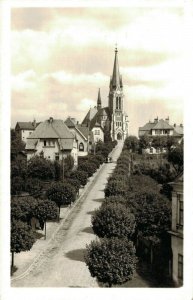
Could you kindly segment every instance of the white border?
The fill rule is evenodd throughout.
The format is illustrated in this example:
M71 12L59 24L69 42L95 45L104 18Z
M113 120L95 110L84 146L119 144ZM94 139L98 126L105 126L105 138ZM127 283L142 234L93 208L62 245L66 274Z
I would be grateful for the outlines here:
M193 104L193 67L192 62L193 54L193 24L192 20L193 16L193 1L161 0L159 4L155 3L155 0L139 1L94 1L57 1L52 0L46 1L31 0L17 1L9 1L3 0L0 4L1 39L2 43L1 54L1 75L0 79L1 87L1 102L0 107L1 111L0 126L1 131L0 138L1 149L0 153L1 179L0 192L1 190L1 200L0 235L2 239L0 245L0 262L1 286L0 297L3 299L40 299L45 298L49 300L56 299L85 299L98 299L102 297L105 299L145 299L161 299L168 300L175 299L188 300L193 298L193 231L192 227L193 209L193 180L193 156L192 149L193 130L192 126ZM10 288L9 265L9 228L10 230L9 221L9 176L9 150L10 145L9 141L10 133L10 53L10 11L12 7L77 7L118 7L122 6L133 7L185 7L186 25L186 49L187 65L184 66L184 70L179 70L179 72L184 72L184 83L181 84L184 89L185 115L184 121L185 125L185 189L185 246L184 250L185 264L185 271L184 286L181 288L144 288L115 288L108 289L102 288L82 288L84 289L75 288Z

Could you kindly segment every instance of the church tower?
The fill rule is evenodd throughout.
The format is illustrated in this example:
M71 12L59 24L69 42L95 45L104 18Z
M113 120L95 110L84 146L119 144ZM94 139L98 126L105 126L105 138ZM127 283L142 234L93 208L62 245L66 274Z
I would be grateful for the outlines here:
M111 118L111 134L112 140L125 140L128 134L128 122L127 117L124 112L124 99L123 88L122 77L119 72L118 53L118 51L116 47L115 49L115 56L114 60L113 73L110 79L109 94L109 107Z

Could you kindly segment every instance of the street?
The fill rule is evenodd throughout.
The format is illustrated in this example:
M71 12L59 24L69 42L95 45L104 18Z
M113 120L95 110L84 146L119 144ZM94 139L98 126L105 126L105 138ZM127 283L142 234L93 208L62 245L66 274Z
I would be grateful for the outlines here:
M38 262L35 268L32 269L25 277L18 279L12 281L12 287L98 287L97 281L91 277L90 273L84 261L84 254L86 247L86 245L96 238L92 231L91 224L91 217L95 209L99 208L104 198L104 189L108 178L113 171L116 164L116 161L122 150L123 143L119 142L115 149L113 150L112 157L113 162L111 163L104 164L96 176L80 202L73 210L63 225L58 231L53 241L44 253L44 255Z

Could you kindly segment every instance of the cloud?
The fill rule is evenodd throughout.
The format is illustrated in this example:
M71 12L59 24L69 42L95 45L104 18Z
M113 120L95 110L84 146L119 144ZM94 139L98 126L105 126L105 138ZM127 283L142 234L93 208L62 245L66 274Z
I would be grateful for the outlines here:
M118 43L120 72L123 76L125 99L125 109L129 116L131 128L136 132L140 122L143 124L156 114L171 115L176 118L175 123L182 122L183 96L182 84L184 75L183 69L184 31L182 10L169 8L87 8L16 8L12 9L12 90L12 124L19 120L23 121L32 120L34 115L41 120L51 116L64 119L69 115L76 117L79 121L83 119L89 108L96 104L98 88L101 87L102 103L106 106L108 101L109 79L112 74L114 54L113 50L116 42Z

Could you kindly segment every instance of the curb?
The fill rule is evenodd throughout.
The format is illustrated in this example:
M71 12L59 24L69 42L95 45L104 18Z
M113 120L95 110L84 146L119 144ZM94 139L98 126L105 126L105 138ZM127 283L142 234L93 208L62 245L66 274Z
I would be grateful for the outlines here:
M86 184L82 193L79 197L73 204L70 208L69 206L68 209L63 219L60 224L57 228L53 233L50 238L45 249L44 249L37 255L35 257L33 261L29 267L21 274L16 277L11 278L11 282L13 282L23 278L29 274L33 269L39 261L42 256L44 256L44 255L49 247L53 241L56 235L61 228L63 226L67 219L76 207L81 201L82 199L86 194L88 190L96 180L100 172L105 165L105 163L103 163L98 170L94 173L92 177L89 178L90 179L92 178L92 180L89 180L87 184ZM115 149L114 147L113 151Z

